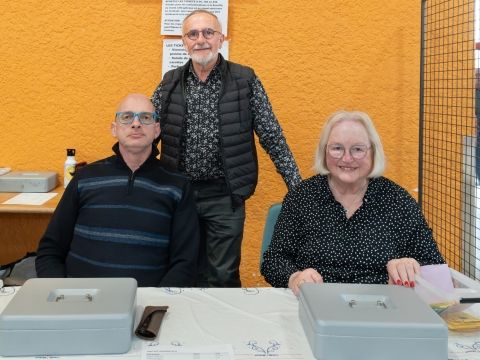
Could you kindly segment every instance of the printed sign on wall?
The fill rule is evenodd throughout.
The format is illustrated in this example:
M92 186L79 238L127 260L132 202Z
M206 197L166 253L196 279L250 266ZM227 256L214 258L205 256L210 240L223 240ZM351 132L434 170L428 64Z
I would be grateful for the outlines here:
M195 10L200 9L205 9L215 14L219 19L222 25L222 32L227 36L228 22L228 0L163 0L162 10L161 35L177 35L182 36L182 22L186 15Z

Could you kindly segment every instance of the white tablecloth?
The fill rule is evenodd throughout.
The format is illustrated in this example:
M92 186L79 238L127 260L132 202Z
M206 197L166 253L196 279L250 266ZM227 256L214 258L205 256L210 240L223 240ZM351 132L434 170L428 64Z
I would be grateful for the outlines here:
M145 305L168 305L169 309L162 323L159 335L155 341L163 345L188 346L230 344L233 346L235 358L239 360L254 359L270 359L289 360L314 359L298 318L298 300L289 289L257 288L223 289L169 288L139 288L137 292L137 311L136 318L138 322ZM462 360L480 359L480 333L449 333L449 359ZM43 359L120 359L141 359L142 348L148 346L151 342L135 338L130 351L125 354L113 355L47 357L37 357ZM6 288L4 293L0 292L0 312L13 297L18 288ZM360 353L358 359L363 359Z
M159 335L155 341L163 345L188 346L230 344L233 346L235 358L239 360L264 358L287 359L314 359L298 318L298 301L289 289L257 288L217 289L176 288L139 288L137 292L137 303L136 326L146 305L168 305L169 307L162 323ZM142 346L147 346L151 342L135 338L130 351L123 355L67 356L59 358L92 359L141 359ZM0 294L0 312L15 295Z

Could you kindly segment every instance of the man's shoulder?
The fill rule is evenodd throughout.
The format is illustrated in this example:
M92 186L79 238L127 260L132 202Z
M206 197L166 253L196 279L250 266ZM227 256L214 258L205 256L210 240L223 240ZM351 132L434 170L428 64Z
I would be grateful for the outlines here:
M170 70L166 72L163 76L162 80L162 84L164 84L174 80L179 79L184 72L189 66L190 61L189 60L186 64Z
M176 170L166 167L160 159L156 159L153 165L154 173L154 181L161 183L168 184L180 187L184 187L183 186L190 181L189 180L186 175Z
M188 182L189 181L186 175L178 171L167 167L159 160L158 161L158 170L165 178L169 179L173 179L176 181L184 182Z
M235 77L239 77L246 78L250 80L255 78L256 76L255 71L250 67L246 65L239 64L228 60L225 60L225 68Z
M77 170L77 174L78 174L84 177L92 176L101 170L110 167L114 162L116 157L117 156L113 155L102 159L100 159L83 166Z
M170 70L166 72L163 76L162 81L162 83L164 83L171 80L174 76L176 72L178 72L180 68L177 68Z
M154 196L159 196L163 197L166 193L172 195L175 200L179 201L191 192L190 180L183 174L174 170L168 169L161 165L161 161L156 158L154 163L150 163L148 168L138 173L136 182L153 191Z

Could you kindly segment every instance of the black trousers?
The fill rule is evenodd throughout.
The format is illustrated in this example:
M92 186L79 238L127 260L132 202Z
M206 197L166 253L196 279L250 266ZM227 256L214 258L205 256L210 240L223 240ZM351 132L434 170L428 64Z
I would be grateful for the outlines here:
M202 287L241 287L239 267L241 259L241 247L245 218L245 206L243 202L234 207L224 180L214 180L212 181L193 181L194 194L199 220L201 235L201 243L199 263L199 280L197 286Z

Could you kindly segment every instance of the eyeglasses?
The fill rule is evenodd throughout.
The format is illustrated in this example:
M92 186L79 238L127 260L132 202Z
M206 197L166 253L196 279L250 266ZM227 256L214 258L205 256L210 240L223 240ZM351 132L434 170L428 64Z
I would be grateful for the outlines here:
M202 33L203 37L206 39L212 39L216 32L217 33L221 34L221 32L214 30L210 28L204 28L206 29L198 30L191 30L184 34L184 36L188 37L191 40L196 40L199 38L199 34Z
M116 119L120 124L124 125L128 125L132 124L136 117L138 118L139 122L143 125L151 125L156 121L158 117L155 112L137 112L128 111L124 112L116 112Z
M361 144L359 145L354 145L350 147L349 152L352 158L359 160L363 159L366 155L371 146ZM344 156L345 152L344 146L337 144L332 144L327 146L327 151L330 156L335 159L340 159Z

